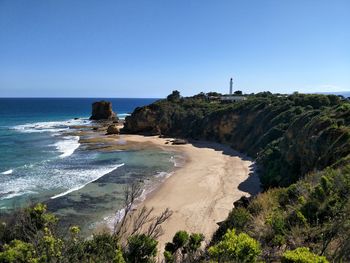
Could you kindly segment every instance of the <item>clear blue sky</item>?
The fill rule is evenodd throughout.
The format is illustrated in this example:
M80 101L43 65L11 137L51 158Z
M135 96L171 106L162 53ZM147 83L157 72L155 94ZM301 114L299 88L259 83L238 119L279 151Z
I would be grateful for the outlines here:
M350 0L344 0L196 0L123 0L0 0L0 97L12 96L51 97L163 97L176 88L185 96L204 91L228 92L229 77L235 77L235 88L248 93L266 90L286 93L295 91L306 92L342 91L350 89Z

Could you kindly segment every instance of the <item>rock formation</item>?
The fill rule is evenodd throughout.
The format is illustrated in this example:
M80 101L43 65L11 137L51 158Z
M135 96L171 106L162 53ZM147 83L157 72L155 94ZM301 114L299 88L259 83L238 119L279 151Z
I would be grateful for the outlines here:
M188 143L187 140L183 139L174 139L172 142L173 145L183 145Z
M113 111L111 102L103 101L97 101L99 102L94 102L92 105L92 114L90 118L92 120L117 120L116 112L115 114Z
M160 131L162 135L172 137L197 139L214 141L230 145L235 149L257 159L257 163L263 168L260 173L260 178L263 186L267 188L273 186L287 186L295 182L301 177L314 170L321 170L328 166L337 165L350 159L350 136L348 131L350 123L350 107L347 101L340 101L339 97L320 95L293 95L284 97L262 94L265 96L251 96L249 100L235 104L224 104L201 100L195 97L184 98L180 101L176 102L164 100L158 101L150 105L138 108L125 120L124 132L131 133L147 133L155 135Z
M120 132L118 127L116 126L118 125L112 124L108 126L107 131L107 135L115 134L119 134Z

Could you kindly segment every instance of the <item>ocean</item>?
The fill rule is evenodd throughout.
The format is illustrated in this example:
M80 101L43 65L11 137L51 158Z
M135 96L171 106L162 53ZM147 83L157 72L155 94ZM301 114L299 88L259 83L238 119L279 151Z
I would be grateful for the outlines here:
M96 223L107 219L122 207L124 186L137 180L142 181L169 174L174 166L174 153L153 149L148 149L128 151L97 151L90 149L79 143L80 137L75 135L69 135L70 127L74 125L89 128L90 123L91 104L99 99L86 98L82 99L23 98L0 98L0 210L5 211L37 202L44 202L48 204L49 210L60 216L62 222L68 225L76 223L84 226L86 231L93 228ZM107 100L112 102L113 109L121 119L132 112L136 107L146 105L157 99L132 99L112 98Z

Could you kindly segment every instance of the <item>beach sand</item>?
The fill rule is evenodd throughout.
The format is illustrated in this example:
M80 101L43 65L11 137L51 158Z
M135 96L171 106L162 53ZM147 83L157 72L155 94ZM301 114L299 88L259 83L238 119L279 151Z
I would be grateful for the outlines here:
M233 202L237 200L242 196L248 196L256 194L260 191L258 175L254 172L255 166L253 161L239 154L228 146L223 145L216 143L199 141L191 142L185 145L173 145L170 143L166 144L169 139L160 138L157 136L121 135L116 137L120 140L126 142L126 145L151 145L159 147L165 150L177 151L183 154L188 158L184 166L179 168L155 190L148 195L143 203L139 207L144 205L148 208L154 208L153 215L158 215L168 207L172 210L173 214L162 226L164 232L162 236L158 239L160 251L163 251L165 243L171 241L175 233L180 230L185 230L189 232L203 233L206 238L206 242L210 241L212 235L218 227L217 223L224 220L233 207Z

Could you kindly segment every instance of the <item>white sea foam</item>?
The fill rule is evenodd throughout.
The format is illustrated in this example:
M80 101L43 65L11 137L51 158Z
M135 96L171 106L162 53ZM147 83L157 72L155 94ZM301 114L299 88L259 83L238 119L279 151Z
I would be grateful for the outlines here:
M0 174L6 175L9 175L13 173L13 170L11 169L6 171L5 171Z
M124 120L126 117L132 115L128 113L118 113L118 117L119 119Z
M165 179L172 175L174 173L170 172L171 173L167 172L160 172L156 174L155 177L158 178L165 178Z
M30 194L34 194L37 192L33 191L13 191L15 192L11 192L7 194L7 195L2 198L3 199L11 199L11 198L20 196Z
M184 164L186 160L182 155L174 155L176 156L171 156L170 159L170 163L171 161L174 165L174 167L182 167Z
M72 120L60 121L56 121L40 122L30 123L19 125L12 127L15 130L19 132L28 133L34 133L51 132L55 132L55 133L64 131L69 129L69 126L80 125L86 125L90 123L90 121L85 119L76 119L78 120L70 119Z
M97 172L96 175L94 178L87 182L83 184L75 186L76 187L71 188L66 191L51 197L51 199L56 199L56 198L64 196L70 193L81 189L87 185L97 180L106 174L107 174L120 167L124 165L124 163L120 164L119 164L112 168L105 170L101 173L101 170L98 174Z
M20 177L6 177L6 181L0 181L0 200L13 198L14 197L46 191L51 191L58 188L61 189L69 189L62 193L52 197L52 198L56 198L80 189L90 183L95 181L110 172L125 164L112 165L108 165L101 167L93 167L89 166L78 169L74 168L72 169L68 166L66 167L62 166L55 167L49 162L44 161L35 165L29 170L25 166L16 169L19 173L25 175ZM50 177L47 172L49 170Z
M61 153L63 153L58 157L63 158L67 157L73 154L76 149L80 146L79 139L80 139L79 136L66 136L62 138L64 140L59 141L52 146L55 146L57 150Z

